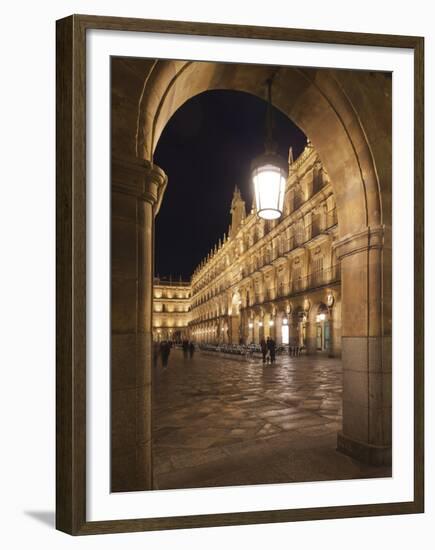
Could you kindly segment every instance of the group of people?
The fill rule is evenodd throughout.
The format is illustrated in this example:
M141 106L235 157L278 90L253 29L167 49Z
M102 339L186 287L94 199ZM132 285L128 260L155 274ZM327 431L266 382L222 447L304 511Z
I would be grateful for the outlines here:
M289 356L294 357L298 357L301 355L302 349L300 345L289 345L288 352L289 350Z
M160 357L162 366L167 368L173 342L166 340L159 342L155 342L153 351L154 359L154 365L157 366L159 357ZM267 339L261 338L260 345L262 356L262 360L263 364L274 364L276 360L276 343L274 339L270 337L265 338ZM196 349L194 342L184 339L181 344L184 359L193 358ZM289 345L289 355L297 357L301 352L301 347L298 345Z
M171 340L164 340L160 342L154 342L153 351L154 366L157 367L160 358L162 367L167 367L171 350L174 344ZM187 340L183 340L182 345L183 355L186 360L189 356L191 360L194 356L195 350L195 346L194 342Z
M274 365L276 356L276 342L272 338L268 337L267 337L266 341L263 337L260 342L260 348L261 348L263 364L269 363Z
M195 345L193 341L183 340L182 344L183 354L184 359L187 359L189 356L191 360L192 359L194 355L195 349Z

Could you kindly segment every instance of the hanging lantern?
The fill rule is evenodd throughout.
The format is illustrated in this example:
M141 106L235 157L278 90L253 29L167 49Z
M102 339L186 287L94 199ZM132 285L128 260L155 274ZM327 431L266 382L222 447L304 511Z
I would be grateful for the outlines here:
M288 175L288 162L276 152L277 146L272 137L272 111L271 88L271 79L267 80L268 88L268 96L267 117L266 121L267 133L265 145L265 153L254 160L251 165L257 211L257 215L262 219L271 220L281 217L283 210L285 187Z

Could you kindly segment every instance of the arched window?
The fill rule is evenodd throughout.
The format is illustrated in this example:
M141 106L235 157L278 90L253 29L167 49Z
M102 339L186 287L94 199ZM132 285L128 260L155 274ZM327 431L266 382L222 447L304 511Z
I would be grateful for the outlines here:
M323 172L322 167L320 164L316 164L313 170L313 194L316 194L323 186Z

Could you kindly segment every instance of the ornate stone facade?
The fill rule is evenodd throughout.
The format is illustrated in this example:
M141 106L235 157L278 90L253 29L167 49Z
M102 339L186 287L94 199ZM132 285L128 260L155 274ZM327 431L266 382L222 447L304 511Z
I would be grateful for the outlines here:
M231 207L231 223L228 234L224 236L195 270L191 279L190 337L199 342L258 343L262 337L273 336L278 343L298 344L305 347L308 353L322 352L336 356L341 354L341 299L340 268L337 262L334 247L338 234L335 200L329 177L309 141L302 154L294 162L290 150L289 159L289 175L286 188L283 216L279 220L265 221L257 217L254 203L248 215L239 189L235 189Z
M169 340L179 341L185 338L189 338L188 329L190 318L191 290L190 283L180 281L178 282L155 279L154 284L153 313L153 337L154 341Z

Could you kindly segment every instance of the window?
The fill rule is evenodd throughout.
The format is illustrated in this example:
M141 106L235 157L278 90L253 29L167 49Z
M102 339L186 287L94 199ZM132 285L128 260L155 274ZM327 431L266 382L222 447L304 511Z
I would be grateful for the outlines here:
M314 237L320 234L321 228L321 217L320 213L317 213L312 216L312 229L311 236Z
M299 266L293 268L293 290L297 292L297 291L302 290L302 286L301 267Z
M317 193L323 186L323 173L322 168L320 165L316 165L313 170L313 194Z
M302 221L296 224L295 231L295 236L296 244L299 245L303 243L304 241L304 226Z
M315 285L322 284L323 282L323 256L317 256L312 262L312 275L311 273L312 283Z

